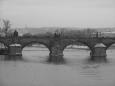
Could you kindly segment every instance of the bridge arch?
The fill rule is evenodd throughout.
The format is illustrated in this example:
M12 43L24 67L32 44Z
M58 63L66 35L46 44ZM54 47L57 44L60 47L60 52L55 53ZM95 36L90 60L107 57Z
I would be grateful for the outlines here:
M64 47L63 48L63 52L68 46L73 45L78 45L76 46L80 45L87 46L88 49L91 50L93 49L85 42L78 41L76 42L77 41L73 42L65 43Z
M93 47L91 47L91 45L86 42L80 41L73 41L75 42L72 41L70 42L68 42L64 43L63 51L67 46L72 45L79 45L79 44L87 46L91 51Z
M110 62L114 61L113 58L114 60L115 52L115 42L111 42L111 43L106 44L106 50L107 58Z
M44 61L48 61L47 60L49 56L50 51L48 47L48 45L44 44L46 43L36 41L32 41L27 43L23 45L22 46L22 53L23 59L27 60L28 61L35 61L39 62L40 60L40 62ZM41 46L39 48L39 45L43 45ZM31 46L32 45L34 45L35 43L35 46ZM31 47L26 47L28 46L31 45L29 46Z
M114 43L115 45L115 42L112 42L104 45L106 45L106 50L108 50Z
M90 57L90 51L91 51L88 46L85 45L85 47L83 43L82 47L80 46L79 48L77 44L72 44L74 43L70 44L69 44L64 48L63 53L63 57L68 63L72 63L75 64L73 63L77 64L75 63L81 61L81 62L85 60L85 59L89 59ZM73 46L72 48L70 47ZM76 45L77 45L77 46L76 47Z
M48 45L49 44L47 44L43 42L36 41L32 41L24 44L22 44L22 51L23 49L23 48L31 44L39 44L44 45L47 49L48 47L49 52L50 50L50 49Z

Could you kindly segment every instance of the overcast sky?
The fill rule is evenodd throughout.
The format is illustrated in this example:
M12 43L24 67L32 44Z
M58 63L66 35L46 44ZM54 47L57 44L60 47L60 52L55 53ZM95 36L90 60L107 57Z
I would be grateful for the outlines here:
M115 27L115 0L0 0L0 18L3 19L8 19L11 21L12 27L26 27L24 26L31 27Z

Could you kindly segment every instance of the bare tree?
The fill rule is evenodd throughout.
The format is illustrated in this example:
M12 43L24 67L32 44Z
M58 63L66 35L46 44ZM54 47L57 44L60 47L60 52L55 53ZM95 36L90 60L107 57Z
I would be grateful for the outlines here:
M0 33L2 31L2 27L1 20L0 18Z
M3 30L6 35L7 35L9 28L10 30L11 25L9 20L4 20L3 18Z
M0 33L2 29L0 26Z

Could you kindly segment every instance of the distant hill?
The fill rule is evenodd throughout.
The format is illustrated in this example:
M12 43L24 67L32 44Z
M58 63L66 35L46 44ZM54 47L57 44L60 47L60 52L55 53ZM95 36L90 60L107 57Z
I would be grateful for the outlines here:
M20 34L28 33L35 34L44 33L49 32L53 32L57 29L55 28L21 28L17 29Z
M68 28L64 27L66 28L52 27L43 27L39 28L17 28L17 29L20 35L21 34L27 33L36 34L49 32L53 32L58 29L63 29L68 31L69 30L79 30L88 29L86 28L78 28L72 27L74 28L70 27L71 28L67 27ZM115 32L115 28L87 28L90 29L95 29L99 32Z
M94 28L99 32L115 32L115 27L113 28Z

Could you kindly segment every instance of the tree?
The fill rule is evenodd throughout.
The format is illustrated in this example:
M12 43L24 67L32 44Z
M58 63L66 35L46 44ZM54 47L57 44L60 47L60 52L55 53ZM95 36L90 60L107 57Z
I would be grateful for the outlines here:
M1 33L2 29L0 26L0 31Z
M8 20L3 19L3 32L7 35L9 30L11 26L10 21Z
M0 18L0 32L2 32L2 23Z

